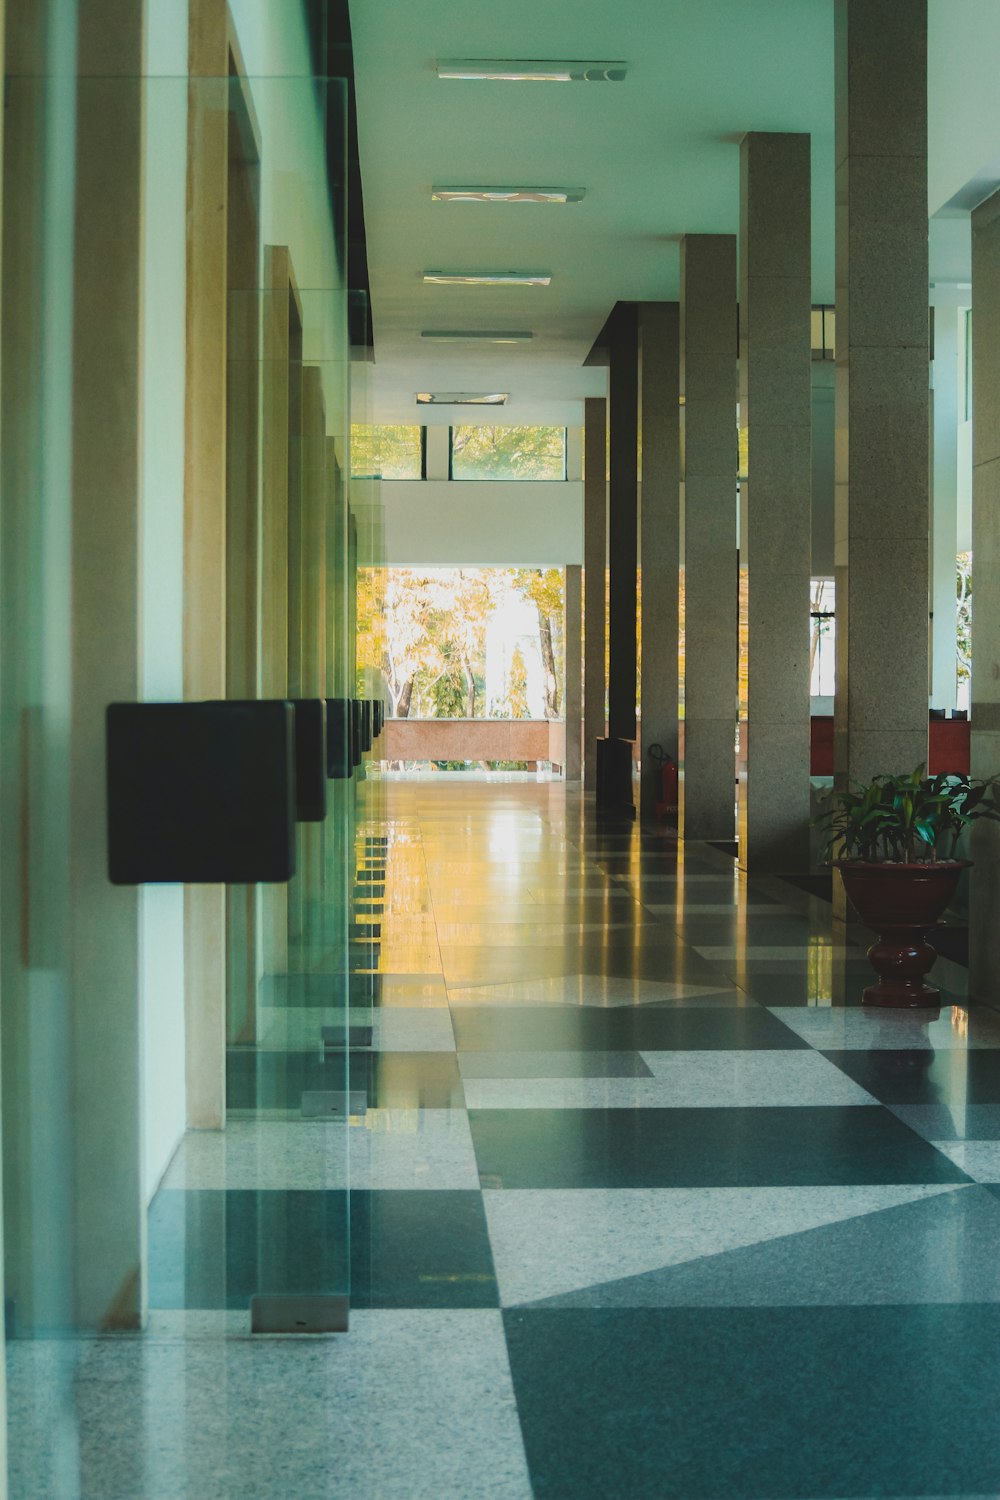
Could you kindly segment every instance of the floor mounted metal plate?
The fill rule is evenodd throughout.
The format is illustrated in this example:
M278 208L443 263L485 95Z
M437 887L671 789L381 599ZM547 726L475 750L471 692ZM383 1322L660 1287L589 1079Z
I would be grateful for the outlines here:
M349 1049L370 1049L373 1045L373 1026L333 1024L321 1027L322 1042L325 1048L338 1050Z
M294 1294L256 1294L251 1299L250 1305L252 1334L323 1334L348 1332L349 1316L349 1302L346 1296Z
M348 1093L343 1091L305 1091L302 1096L301 1113L304 1118L333 1118L344 1119L350 1116L359 1116L367 1113L367 1096L365 1091L352 1091Z

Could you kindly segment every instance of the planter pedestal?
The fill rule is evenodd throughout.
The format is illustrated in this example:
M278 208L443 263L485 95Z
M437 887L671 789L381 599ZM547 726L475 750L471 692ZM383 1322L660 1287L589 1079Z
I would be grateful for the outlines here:
M835 861L843 877L846 893L865 925L879 933L879 939L869 948L867 956L878 976L878 983L865 988L861 1003L871 1006L901 1008L926 1008L937 1006L941 992L923 980L938 955L926 938L927 929L935 924L954 894L962 870L970 861L928 862L906 865Z
M936 959L938 953L926 939L924 928L886 928L881 930L879 938L866 952L880 982L863 989L863 1004L884 1007L928 1008L938 1003L941 991L923 981Z

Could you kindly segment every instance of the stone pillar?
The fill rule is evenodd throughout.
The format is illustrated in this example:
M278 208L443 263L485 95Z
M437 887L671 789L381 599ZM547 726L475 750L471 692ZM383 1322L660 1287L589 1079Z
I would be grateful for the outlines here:
M682 504L685 646L683 677L684 727L681 829L688 839L732 839L735 826L735 753L738 633L736 502L737 464L737 385L736 236L727 235L688 235L682 240L680 317L683 479Z
M931 538L932 542L931 587L931 706L950 711L957 705L957 618L956 614L958 501L958 434L959 412L958 351L959 307L952 305L939 305L934 308L934 330L932 374L932 471Z
M596 740L604 737L606 725L606 676L605 653L607 568L607 406L604 398L587 398L585 402L584 546L585 621L584 708L584 788L590 793L596 789Z
M609 426L609 455L608 542L609 594L608 737L633 742L636 734L638 469L638 321L636 305L619 302L610 321Z
M811 393L811 232L810 137L806 134L753 132L741 144L740 287L740 428L746 434L747 472L740 485L741 655L741 721L745 766L739 779L739 864L755 871L792 872L809 868L810 764Z
M678 758L680 507L679 308L676 302L642 303L639 314L641 463L640 484L640 555L642 642L640 693L641 711L641 758L640 817L652 820L659 797L659 771L648 755L650 744L659 744L676 762Z
M446 425L427 425L426 430L425 463L426 479L431 480L445 480L449 479L450 455L450 428Z
M884 772L908 772L927 759L929 463L927 186L927 0L838 0L836 11L837 296L836 307L836 536L837 690L835 713L835 775L840 786Z
M972 211L973 488L972 493L973 597L971 711L971 775L984 778L1000 773L1000 191ZM1000 996L1000 826L980 822L973 830L970 853L975 862L970 885L970 996L995 1003Z
M582 596L582 570L580 564L565 567L565 609L564 642L565 713L566 741L564 773L567 782L580 782L582 773Z

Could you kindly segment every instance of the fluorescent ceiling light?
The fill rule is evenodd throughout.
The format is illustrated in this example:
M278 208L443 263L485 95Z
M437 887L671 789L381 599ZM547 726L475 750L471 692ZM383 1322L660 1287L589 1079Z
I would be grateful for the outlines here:
M551 281L551 272L529 272L503 271L475 273L471 272L449 272L437 270L423 272L424 283L483 285L529 285L548 286Z
M442 342L455 342L474 341L504 344L513 344L531 341L534 335L529 331L512 331L508 332L476 330L470 331L446 330L428 330L421 332L420 338Z
M439 59L436 65L439 78L484 81L547 81L552 82L575 81L624 81L628 64L622 61L571 60L539 60Z
M459 392L433 393L422 392L416 394L416 403L422 405L431 405L446 404L450 405L501 406L507 403L508 393L481 393Z
M432 201L451 202L522 202L545 203L574 203L582 201L585 195L585 189L554 187L433 187L432 192Z

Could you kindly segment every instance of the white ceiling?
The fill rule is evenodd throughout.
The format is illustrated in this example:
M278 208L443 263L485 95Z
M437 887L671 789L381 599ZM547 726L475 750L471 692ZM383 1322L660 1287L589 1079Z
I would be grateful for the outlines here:
M371 418L386 422L449 421L455 409L433 412L413 404L416 390L509 390L511 402L493 419L575 424L582 420L582 397L604 392L605 373L581 365L616 299L675 299L678 295L679 239L685 232L738 232L740 136L749 130L810 132L813 139L813 299L834 300L833 0L557 0L351 0L360 148L376 350ZM630 74L623 84L482 83L438 80L433 67L436 57L624 59ZM432 185L583 186L587 198L577 205L432 203ZM424 269L551 271L551 287L502 288L424 285ZM427 344L418 334L434 328L531 329L535 340L521 347ZM958 0L931 0L940 20L951 20ZM983 85L996 94L992 69Z

